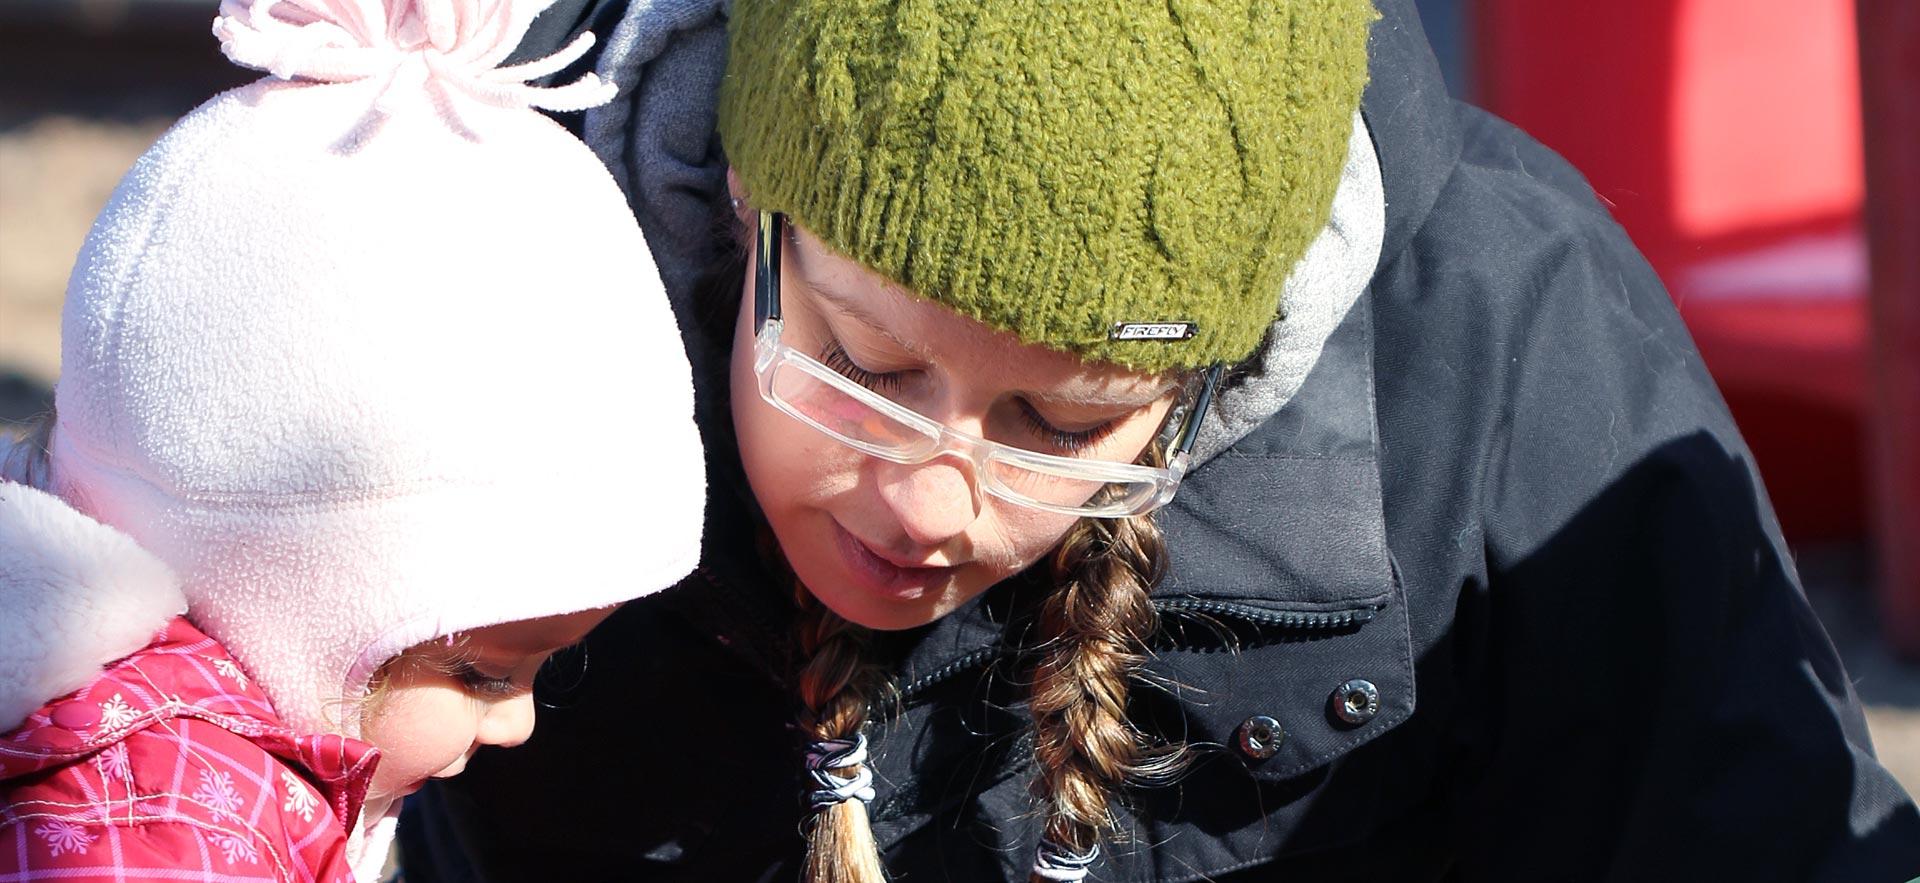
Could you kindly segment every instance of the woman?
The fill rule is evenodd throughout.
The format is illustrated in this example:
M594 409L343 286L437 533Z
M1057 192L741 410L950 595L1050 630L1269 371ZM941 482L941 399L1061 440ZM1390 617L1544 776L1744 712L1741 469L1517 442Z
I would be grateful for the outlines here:
M688 324L722 331L691 334L716 488L700 578L620 614L589 641L590 669L523 752L477 758L469 776L422 796L402 851L414 879L872 880L908 880L1905 879L1920 871L1920 814L1873 757L1849 683L1804 599L1746 453L1658 281L1566 163L1498 121L1447 100L1410 7L1326 1L1235 7L950 3L891 6L738 0L728 20L700 5L637 5L615 32L600 69L643 79L586 132L627 185ZM610 10L572 8L547 21L605 19ZM729 246L746 256L701 285Z

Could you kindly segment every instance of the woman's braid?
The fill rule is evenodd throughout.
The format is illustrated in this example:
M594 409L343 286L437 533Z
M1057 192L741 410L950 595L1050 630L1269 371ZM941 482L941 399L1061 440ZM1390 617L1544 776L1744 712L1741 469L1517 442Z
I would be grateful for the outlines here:
M1161 533L1148 515L1122 519L1083 519L1066 538L1053 559L1055 588L1041 606L1039 622L1042 657L1036 666L1030 708L1035 724L1035 755L1040 771L1034 787L1044 815L1043 834L1049 843L1075 853L1088 854L1113 827L1110 795L1131 778L1153 767L1149 742L1127 717L1128 693L1137 671L1146 659L1146 641L1158 623L1147 592L1160 573L1165 555Z
M870 703L886 686L885 672L871 660L871 632L836 615L801 589L798 628L800 662L798 689L803 706L800 725L807 739L812 743L857 739L868 716ZM870 828L865 801L856 798L839 801L818 809L811 821L803 880L807 883L883 883L885 878ZM836 773L844 778L859 772L859 767L837 768Z

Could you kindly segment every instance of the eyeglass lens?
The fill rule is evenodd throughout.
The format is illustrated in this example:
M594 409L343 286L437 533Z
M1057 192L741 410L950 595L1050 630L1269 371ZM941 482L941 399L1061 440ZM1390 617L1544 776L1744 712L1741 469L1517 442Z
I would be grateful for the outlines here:
M772 367L769 388L774 398L807 423L857 449L897 462L917 462L931 455L939 442L937 428L914 426L876 408L790 358L778 360ZM1110 482L1072 474L1067 466L1051 469L1037 463L1016 463L1000 457L988 457L982 477L1002 495L1056 507L1080 507L1092 501L1130 498L1142 492L1138 481ZM1155 485L1150 481L1144 483L1149 492Z

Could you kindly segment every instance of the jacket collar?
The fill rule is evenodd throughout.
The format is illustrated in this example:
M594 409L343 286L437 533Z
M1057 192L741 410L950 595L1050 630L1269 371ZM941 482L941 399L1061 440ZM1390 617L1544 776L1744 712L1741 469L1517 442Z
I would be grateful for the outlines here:
M1382 16L1371 29L1369 48L1369 81L1363 96L1362 109L1369 122L1383 172L1387 200L1386 225L1381 267L1398 256L1425 222L1461 155L1462 141L1452 101L1422 27L1414 0L1373 0Z
M0 782L84 761L141 731L181 718L201 719L242 737L302 771L346 825L359 815L379 756L368 743L332 734L301 734L287 728L275 714L267 696L223 647L182 617L174 617L143 648L107 666L85 684L40 706L0 743Z
M266 695L227 651L181 616L187 605L177 580L161 562L125 535L96 521L56 496L23 485L0 481L0 607L9 614L0 618L0 732L12 731L0 741L0 781L83 760L141 730L178 717L195 717L220 725L304 770L344 821L356 818L378 757L371 746L333 734L298 734L282 725Z
M92 519L56 496L18 483L0 482L0 608L8 612L0 621L0 731L11 730L32 710L95 679L106 664L144 647L171 618L184 612L187 604L178 582L166 566L127 536Z

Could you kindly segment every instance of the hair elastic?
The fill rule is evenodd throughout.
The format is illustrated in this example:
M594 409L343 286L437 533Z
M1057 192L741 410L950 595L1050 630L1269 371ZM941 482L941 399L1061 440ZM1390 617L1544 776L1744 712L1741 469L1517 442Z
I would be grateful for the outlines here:
M808 775L818 787L808 793L810 807L817 811L854 798L866 804L874 799L873 772L864 765L867 758L867 740L863 733L858 733L851 739L831 739L814 742L809 747L806 758ZM856 767L857 771L845 776L835 775L833 771Z
M1084 853L1074 852L1069 848L1043 838L1038 847L1033 873L1039 878L1062 883L1078 883L1086 878L1100 853L1097 843Z

